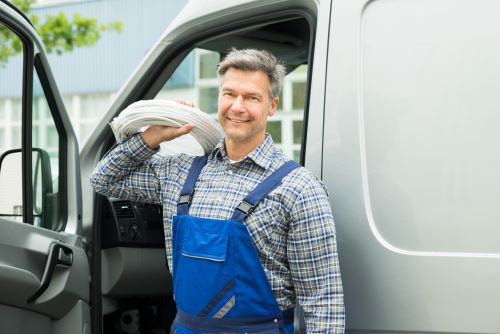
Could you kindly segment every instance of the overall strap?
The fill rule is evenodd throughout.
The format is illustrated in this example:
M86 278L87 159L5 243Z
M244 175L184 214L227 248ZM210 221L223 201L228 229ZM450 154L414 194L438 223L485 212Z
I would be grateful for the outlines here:
M188 214L191 202L194 192L194 187L197 180L201 171L207 162L208 156L198 156L194 158L194 159L183 187L181 191L179 201L177 205L177 215Z
M245 218L251 213L262 199L281 184L282 179L292 171L301 166L293 160L290 160L283 165L265 179L243 199L234 211L231 220L242 223Z

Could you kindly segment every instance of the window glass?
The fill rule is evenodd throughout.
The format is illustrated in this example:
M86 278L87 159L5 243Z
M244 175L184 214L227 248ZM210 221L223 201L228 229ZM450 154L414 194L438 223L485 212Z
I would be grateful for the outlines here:
M58 144L58 134L56 129L54 125L52 124L46 126L46 143L48 147L56 147Z
M107 110L110 103L110 99L109 94L90 94L81 97L81 101L80 118L83 119L90 119L94 120L96 119L95 115L101 115Z
M215 78L217 78L217 71L216 73L218 62L219 64L220 57L218 53L212 52L207 52L205 53L201 53L199 57L200 79Z
M273 139L274 143L279 144L282 142L282 138L281 121L268 121L267 126L267 132L270 133Z
M305 109L305 99L307 91L307 65L301 65L296 68L285 76L283 87L280 96L280 102L278 107L278 111L274 117L275 118L279 117L282 131L280 147L287 156L300 163L300 156L303 131L303 120Z
M91 122L92 123L86 122L81 122L80 127L80 134L81 142L84 143L90 135L95 128L95 123Z
M298 109L303 110L305 103L305 99L307 91L307 85L305 81L300 81L302 82L293 82L292 85L292 92L293 96L292 101L292 108L294 109Z
M301 144L303 128L303 121L301 120L295 120L297 121L293 121L293 143L296 144Z
M34 123L36 122L34 121L32 132L32 137L33 145L34 147L38 147L40 145L39 143L41 142L40 135L40 128L39 124L37 124L38 122Z
M79 120L79 114L77 114L75 109L73 106L73 95L67 95L63 96L63 101L68 115L72 121L73 126L76 127L75 120Z
M22 163L20 150L22 141L21 121L22 117L22 106L21 102L22 90L23 61L22 52L22 44L19 38L8 28L0 23L0 154L3 158L0 167L0 212L1 218L21 222L23 221L22 173ZM4 155L8 150L19 149L19 151ZM15 54L15 50L21 51L21 54Z
M19 122L19 125L22 120L22 104L20 96L17 96L12 99L11 118L12 121ZM19 92L20 94L23 92Z
M217 113L218 95L219 91L218 87L203 87L199 88L199 105L200 109L208 113L214 114Z
M183 99L192 101L199 108L216 118L218 107L219 82L216 71L220 57L220 53L197 48L190 52L186 59L197 59L199 71L198 77L193 70L197 63L184 61L177 69L159 92L156 98L161 99ZM285 78L282 90L279 95L278 111L273 117L269 118L266 131L271 134L275 143L289 157L299 162L303 130L303 121L307 89L307 65L301 65L292 70ZM170 82L180 77L184 78L191 75L192 79L185 82L192 81L192 86L176 87ZM178 152L173 147L174 153Z
M279 101L277 109L279 110L283 110L283 88L280 92L279 97Z
M22 128L20 124L12 124L11 130L11 134L10 139L11 148L21 148L22 142Z
M59 162L60 156L59 135L47 101L42 89L38 76L35 71L34 77L33 116L33 126L32 139L33 153L32 157L33 205L34 225L50 229L58 229L60 219L58 210L59 176Z

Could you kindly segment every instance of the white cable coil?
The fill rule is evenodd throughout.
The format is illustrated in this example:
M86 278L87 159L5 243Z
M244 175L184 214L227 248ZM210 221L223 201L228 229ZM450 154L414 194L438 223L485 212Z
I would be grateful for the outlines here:
M109 123L117 142L121 143L122 141L138 132L139 129L153 125L162 125L176 127L180 127L189 123L194 124L194 128L191 132L192 136L197 140L205 153L206 154L210 153L223 136L223 131L218 122L202 111L174 101L166 100L142 100L131 104Z

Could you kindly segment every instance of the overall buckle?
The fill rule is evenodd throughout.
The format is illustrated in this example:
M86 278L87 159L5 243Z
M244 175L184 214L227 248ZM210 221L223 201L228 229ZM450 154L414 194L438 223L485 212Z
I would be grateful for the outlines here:
M189 193L191 194L185 194L180 196L178 204L179 205L187 204L189 206L191 203L193 197L193 193Z
M257 205L253 205L244 200L243 199L237 207L237 209L246 214L247 215L253 211Z

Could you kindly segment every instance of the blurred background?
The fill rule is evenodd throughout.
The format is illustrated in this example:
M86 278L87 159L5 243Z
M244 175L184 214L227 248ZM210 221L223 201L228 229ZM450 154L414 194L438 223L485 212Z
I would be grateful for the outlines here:
M107 109L117 92L134 70L145 55L188 0L88 0L74 1L36 0L12 0L18 7L22 7L44 40L48 53L49 61L81 148ZM215 116L217 109L218 81L216 69L220 54L198 48L194 48L155 98L182 98L191 100L202 110ZM268 122L268 129L277 145L290 157L299 161L306 90L307 65L296 69L286 77L280 100L279 112ZM1 58L0 54L0 153L6 150L21 147L21 86L22 56L14 54ZM45 148L53 159L57 159L58 145L58 136L43 93L35 74L33 122L33 145ZM4 44L5 53L17 46L13 41L11 46ZM81 32L88 32L82 35L77 35Z

